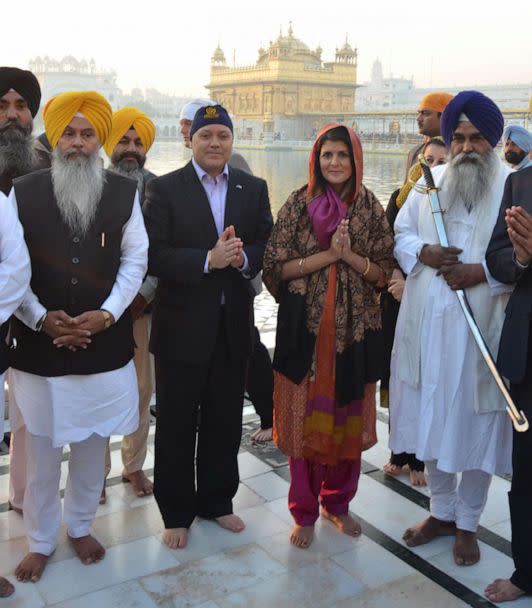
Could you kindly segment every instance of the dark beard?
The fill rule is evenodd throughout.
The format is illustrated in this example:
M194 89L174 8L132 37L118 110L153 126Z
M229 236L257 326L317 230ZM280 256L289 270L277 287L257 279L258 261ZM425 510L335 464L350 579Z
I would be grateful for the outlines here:
M37 160L37 156L34 147L34 141L31 134L32 130L32 124L26 125L21 124L18 120L8 120L0 123L0 175L7 175L13 178L24 175L34 170ZM11 128L13 124L16 128Z
M526 153L523 151L520 153L513 151L509 151L505 153L505 159L509 164L513 165L517 165L521 163L526 156Z
M129 152L126 154L120 154L113 153L111 157L111 165L109 166L109 170L121 175L128 177L137 181L137 185L140 192L142 192L144 181L143 167L147 158L136 153ZM133 157L136 161L128 160L127 156Z

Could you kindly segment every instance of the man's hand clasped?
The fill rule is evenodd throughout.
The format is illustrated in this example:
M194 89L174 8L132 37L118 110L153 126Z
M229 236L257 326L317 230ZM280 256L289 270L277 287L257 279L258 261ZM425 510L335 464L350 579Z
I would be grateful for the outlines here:
M452 290L456 290L469 288L481 283L486 280L484 269L481 264L474 264L462 263L458 257L462 250L456 247L444 247L435 244L433 245L425 245L421 250L419 256L419 260L424 264L438 270L437 275L442 276Z
M44 320L41 330L51 337L55 346L59 348L65 347L73 351L80 349L85 349L90 345L92 336L104 330L107 326L106 315L105 311L99 310L94 310L85 312L75 317L72 317L62 310L56 311L48 311Z
M505 218L507 226L508 234L514 248L516 259L521 265L526 266L532 261L532 216L527 213L521 206L513 206L506 210L506 216Z
M229 266L236 268L240 268L244 265L243 244L241 239L236 236L234 226L231 225L226 228L216 243L215 247L211 250L210 255L209 266L211 270L219 269L223 269Z

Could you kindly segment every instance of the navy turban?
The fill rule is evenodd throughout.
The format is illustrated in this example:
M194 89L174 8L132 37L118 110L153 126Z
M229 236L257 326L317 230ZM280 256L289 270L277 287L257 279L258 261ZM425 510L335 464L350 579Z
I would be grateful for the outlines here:
M21 69L14 67L0 67L0 97L4 95L12 89L14 90L25 99L33 117L35 117L39 109L41 98L41 91L39 83L35 75L30 71Z
M506 143L509 139L527 154L532 150L532 133L523 127L516 125L508 125L503 132L503 142Z
M191 140L196 131L205 126L215 124L220 124L228 127L233 134L233 124L225 108L220 105L215 105L213 106L205 106L198 109L194 117L190 130L190 136Z
M462 113L477 128L491 145L494 148L501 138L504 127L504 120L501 112L496 104L489 98L480 92L476 91L462 91L455 96L448 104L442 114L440 125L441 133L445 142L448 147L450 146L453 134L460 120L464 120Z

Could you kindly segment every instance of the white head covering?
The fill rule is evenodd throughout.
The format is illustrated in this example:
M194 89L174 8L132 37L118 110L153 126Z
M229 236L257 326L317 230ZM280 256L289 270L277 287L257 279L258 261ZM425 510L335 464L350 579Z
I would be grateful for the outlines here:
M209 106L216 105L217 102L209 99L200 98L196 98L183 106L180 113L180 120L184 119L192 121L198 109L205 106Z

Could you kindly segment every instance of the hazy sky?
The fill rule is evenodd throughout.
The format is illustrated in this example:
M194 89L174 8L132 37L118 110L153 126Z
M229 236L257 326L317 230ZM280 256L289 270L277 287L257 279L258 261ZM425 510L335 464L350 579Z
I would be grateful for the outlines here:
M439 2L399 2L395 0L359 0L328 2L313 0L226 1L206 0L166 2L161 0L95 0L87 2L27 0L2 12L0 64L26 67L30 58L45 54L58 59L70 53L77 58L94 58L98 66L114 68L118 75L118 84L125 92L134 87L155 87L164 92L187 95L205 95L204 85L209 81L210 57L219 42L230 64L235 53L237 66L256 62L258 48L278 36L280 26L286 34L289 20L293 21L294 34L312 48L322 45L324 61L333 60L335 48L347 40L359 50L359 83L369 79L375 57L381 58L386 76L391 72L396 76L414 77L417 86L530 83L532 79L532 1L522 0L504 3L487 0L447 0Z

